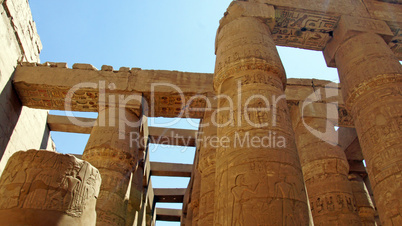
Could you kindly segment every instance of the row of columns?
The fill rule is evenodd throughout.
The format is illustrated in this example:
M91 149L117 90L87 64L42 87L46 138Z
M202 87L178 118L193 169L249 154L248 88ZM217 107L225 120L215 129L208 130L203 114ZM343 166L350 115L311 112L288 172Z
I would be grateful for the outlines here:
M374 209L363 180L359 174L349 174L349 166L343 150L330 140L336 132L326 119L303 116L303 109L296 105L289 110L284 95L286 75L270 32L269 24L264 19L269 13L258 10L262 5L238 1L231 4L218 30L216 42L216 64L214 86L217 94L225 98L219 98L216 122L208 112L202 121L204 125L198 163L194 176L194 185L186 225L263 225L268 223L275 225L308 225L310 211L315 225L374 225ZM384 32L379 33L365 27L377 21L364 24L365 19L360 19L353 25L353 18L342 17L333 39L324 51L327 61L338 68L345 105L353 117L365 160L382 225L402 225L401 187L402 144L399 140L402 136L401 122L402 114L401 82L402 67L384 40ZM139 132L139 127L120 122L123 111L125 121L139 122L139 113L125 108L104 107L100 109L97 124L93 129L82 158L99 170L102 180L96 207L97 225L139 225L143 218L141 211L143 201L142 174L138 169L142 151L139 147L129 142L130 132ZM315 136L306 128L306 124L318 131L325 132L325 136ZM216 147L207 140L215 135L220 145ZM63 169L73 174L67 184L78 178L69 168ZM92 175L97 175L96 169L89 168ZM94 188L92 199L97 195ZM268 12L275 12L272 6Z
M401 122L402 114L402 99L401 95L402 79L402 66L385 41L390 39L393 35L386 22L369 19L342 16L337 28L334 32L334 37L328 44L323 54L330 66L336 66L342 87L342 93L346 107L354 120L357 133L366 165L380 219L383 225L402 225L402 207L400 200L402 193L402 171L401 167L402 161L402 144L400 140L402 136Z
M360 174L349 174L349 166L344 153L341 148L324 137L317 137L311 134L301 122L300 108L295 107L292 119L295 136L292 131L291 119L284 99L278 98L284 93L286 77L274 43L269 32L269 27L257 8L263 6L253 3L233 2L221 21L216 40L216 64L214 84L217 95L224 95L228 99L220 98L218 102L217 122L222 125L217 128L218 139L228 137L230 142L229 146L219 146L216 151L214 218L214 225L245 225L270 223L275 224L309 224L305 184L308 191L312 216L316 225L332 224L363 225L374 225L374 208ZM343 17L334 33L334 37L323 54L338 68L345 104L354 121L372 185L382 225L402 225L400 198L402 190L401 181L401 134L400 121L402 117L401 78L402 67L380 34L376 33L370 25L380 23L376 21L360 19L355 23L348 18ZM236 147L237 138L252 137L263 137L269 134L284 138L284 143L267 147ZM330 137L336 133L326 119L310 118L304 120L316 130L324 132ZM264 112L264 107L276 110L271 117ZM247 113L247 108L255 108Z

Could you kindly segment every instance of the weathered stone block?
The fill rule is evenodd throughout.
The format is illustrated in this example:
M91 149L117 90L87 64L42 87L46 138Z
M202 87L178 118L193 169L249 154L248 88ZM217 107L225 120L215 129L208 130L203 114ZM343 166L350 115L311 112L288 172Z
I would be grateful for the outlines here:
M89 70L97 71L95 70L97 70L93 65L89 64L86 64L76 63L73 65L73 69Z
M103 65L101 68L102 71L113 71L113 67L108 65Z
M98 170L86 161L80 160L71 155L65 155L49 151L41 150L29 150L25 152L21 151L14 154L9 160L0 181L0 221L2 225L95 225L96 217L95 206L101 183L101 178Z

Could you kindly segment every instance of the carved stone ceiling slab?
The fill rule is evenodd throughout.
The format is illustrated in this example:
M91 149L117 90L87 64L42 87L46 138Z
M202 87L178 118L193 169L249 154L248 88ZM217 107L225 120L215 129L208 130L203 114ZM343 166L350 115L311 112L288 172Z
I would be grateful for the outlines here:
M313 50L323 50L327 42L330 40L332 32L338 23L339 17L322 14L312 13L304 11L298 11L286 9L280 9L276 9L276 23L272 33L274 41L277 45L301 48Z

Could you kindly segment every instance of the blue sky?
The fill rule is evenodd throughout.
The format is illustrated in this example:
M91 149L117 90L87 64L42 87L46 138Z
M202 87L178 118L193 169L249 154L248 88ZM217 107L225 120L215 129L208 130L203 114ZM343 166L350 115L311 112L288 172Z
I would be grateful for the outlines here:
M121 67L138 67L144 69L157 69L213 73L215 61L214 48L215 36L219 21L231 0L177 0L163 1L149 0L145 1L133 0L107 1L103 0L69 1L47 0L30 0L31 8L43 46L41 57L41 62L67 62L70 68L74 63L89 63L100 69L103 64L110 65L117 69ZM288 78L313 78L324 79L338 82L337 69L327 68L321 52L303 50L292 48L277 47L286 70ZM63 153L82 153L89 135L52 132L52 136L59 151ZM158 149L151 154L151 161L187 163L192 163L194 152L192 147L184 151L180 148L164 148ZM185 187L189 179L153 178L154 187ZM175 127L195 129L183 122ZM157 225L180 225L176 223L159 222ZM86 117L96 117L95 113L78 115ZM177 205L157 205L177 208L182 208ZM61 112L50 112L56 114L64 114ZM166 120L158 119L160 123Z

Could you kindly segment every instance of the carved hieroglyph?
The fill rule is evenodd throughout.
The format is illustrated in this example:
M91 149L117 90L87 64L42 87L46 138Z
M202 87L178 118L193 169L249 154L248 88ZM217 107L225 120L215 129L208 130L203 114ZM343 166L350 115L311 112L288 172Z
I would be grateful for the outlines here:
M350 33L348 38L339 44L335 57L336 64L342 84L342 91L346 106L353 117L363 154L366 161L368 174L373 188L376 205L382 224L387 225L402 225L402 205L400 197L402 196L402 171L401 167L402 161L402 129L401 125L402 113L402 98L401 94L402 80L402 66L389 47L379 35L369 32Z
M364 182L362 177L358 174L357 173L353 173L349 175L349 179L351 184L352 189L354 198L355 198L357 210L363 226L375 225L375 211L374 206L366 186Z
M322 118L307 117L310 111L314 112L322 110L314 107L304 109L298 106L293 106L291 109L292 120L296 139L297 148L300 158L310 204L311 212L313 217L314 225L360 225L360 221L357 210L351 186L348 179L349 167L345 154L341 148L337 146L336 133L334 126L329 120Z
M243 0L243 1L263 3L274 6L276 15L275 18L276 23L272 31L272 35L274 40L277 45L294 47L315 50L323 50L330 39L339 22L340 18L345 15L354 17L369 18L386 22L393 32L392 39L387 40L391 49L398 58L402 61L402 41L401 37L402 19L402 5L400 1L396 0L363 0L359 1L353 0L339 0L335 1L321 0Z
M0 222L4 225L95 225L96 217L95 209L96 201L101 183L99 171L89 163L78 159L71 155L65 155L49 151L41 150L30 150L25 152L20 151L14 154L9 160L0 181Z
M276 20L275 27L272 32L273 39L277 45L284 46L289 46L317 50L322 50L330 39L331 38L330 33L335 27L339 19L339 18L330 15L314 13L303 11L291 11L287 9L276 9Z
M47 63L41 64L29 63L25 63L17 68L14 83L20 98L24 105L34 108L66 110L66 103L70 103L69 105L73 111L80 111L97 112L101 104L110 105L109 99L105 97L105 92L115 95L116 100L134 97L139 99L143 98L143 106L146 106L149 115L155 117L179 117L202 118L206 100L203 96L211 96L213 89L209 84L212 84L212 75L204 73L192 73L173 71L132 69L128 70L112 71L96 70L92 65L86 64L79 64L79 67L74 64L72 69L67 68L66 64L56 63ZM137 104L133 106L127 105L127 108L138 108Z
M173 71L152 71L133 69L129 72L125 71L102 71L78 69L71 69L55 66L63 63L46 63L42 65L24 63L16 68L14 80L14 86L23 105L32 108L55 110L65 110L65 101L69 90L74 90L73 87L77 85L84 85L81 81L87 81L90 87L82 87L75 91L71 99L71 107L73 111L84 111L97 112L101 102L109 102L99 90L104 89L108 94L113 93L117 99L121 95L127 99L130 95L144 95L142 107L149 106L143 111L150 116L159 117L179 117L200 118L204 117L204 108L216 109L216 105L210 104L215 96L213 89L213 74L190 73ZM289 79L287 82L286 97L289 106L295 101L304 100L314 92L327 86L328 81L313 79ZM348 127L353 127L353 122L344 107L342 96L329 99L323 94L319 102L337 102L339 109L339 126ZM115 89L111 90L108 84L116 84ZM339 86L334 85L330 88L341 90ZM181 89L184 95L176 94ZM126 81L130 82L135 85L128 85ZM171 88L168 84L175 84Z
M193 170L193 181L194 179L191 195L191 202L189 206L190 210L190 217L188 214L187 219L188 223L185 225L198 225L200 218L199 212L200 208L200 195L201 183L202 183L201 179L201 175L197 166L198 164L199 159L200 158L196 157L194 163L195 166ZM198 154L199 156L199 152L198 150Z
M83 159L89 162L98 168L101 174L103 181L100 192L96 209L98 216L97 221L97 225L125 225L126 221L127 204L126 195L129 188L130 178L131 175L137 165L138 157L138 147L135 142L130 144L130 132L139 134L139 129L140 123L137 115L129 110L123 109L104 108L100 110L97 121L97 125L93 127L89 140L83 154ZM139 122L135 125L130 125L123 121L125 118L129 123L133 123Z
M214 204L215 176L215 163L216 147L213 141L217 135L217 130L216 125L214 125L211 119L211 112L206 112L203 119L200 123L203 127L201 131L202 132L200 146L200 157L198 166L201 176L201 181L199 209L199 225L213 225L214 213Z
M218 112L216 121L220 124L217 128L218 139L223 142L216 150L216 171L214 225L263 225L269 223L273 225L291 225L295 224L308 225L309 220L307 202L302 172L294 141L294 136L290 122L289 113L285 98L279 98L283 95L286 81L285 73L273 40L270 34L268 26L259 19L247 16L249 12L254 16L258 16L260 5L254 5L237 1L232 3L221 22L216 39L217 53L215 72L214 85L218 95L222 95L218 102ZM268 112L266 108L275 108ZM244 114L244 110L252 109ZM239 11L242 16L238 16Z

